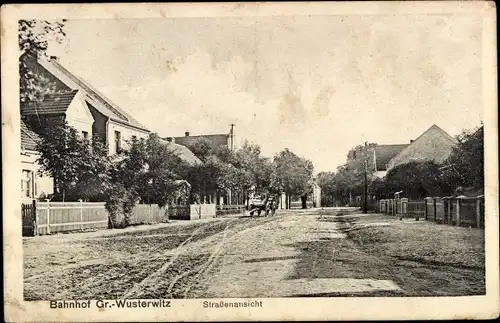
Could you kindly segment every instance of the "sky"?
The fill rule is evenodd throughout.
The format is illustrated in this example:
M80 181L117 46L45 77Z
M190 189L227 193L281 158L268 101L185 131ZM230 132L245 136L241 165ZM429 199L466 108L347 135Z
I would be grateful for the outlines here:
M263 154L271 157L285 147L313 162L316 171L333 171L345 162L349 149L366 141L387 144L408 143L435 123L451 135L479 125L483 117L481 59L481 19L479 15L401 15L301 16L192 18L77 20L66 22L67 38L62 45L50 45L49 54L56 55L66 68L85 79L151 130L162 136L182 136L186 130L193 135L228 132L233 122L237 144L246 139L261 146Z

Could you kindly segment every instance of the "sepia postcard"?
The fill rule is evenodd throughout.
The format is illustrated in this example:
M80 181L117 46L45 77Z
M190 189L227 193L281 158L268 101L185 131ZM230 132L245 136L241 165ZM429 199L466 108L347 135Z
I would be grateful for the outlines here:
M497 47L495 3L490 1L381 1L372 2L303 2L71 4L15 4L1 6L2 137L4 310L6 322L248 321L472 319L497 318L500 311L499 264Z

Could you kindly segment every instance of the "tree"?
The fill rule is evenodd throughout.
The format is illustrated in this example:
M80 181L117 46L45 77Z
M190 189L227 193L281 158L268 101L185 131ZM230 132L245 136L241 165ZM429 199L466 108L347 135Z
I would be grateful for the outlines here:
M335 194L336 185L335 176L335 172L320 172L317 177L317 182L321 189L321 194L322 204L329 206L334 206Z
M19 61L20 89L20 102L23 104L34 104L41 101L45 95L55 91L55 86L46 78L32 69L31 61L43 56L47 56L49 41L54 40L60 43L63 41L66 35L64 29L65 20L55 21L47 21L31 19L32 20L19 20L18 25L18 43L21 54Z
M471 130L465 130L457 137L458 143L454 148L450 157L445 163L444 172L444 176L455 189L459 186L479 188L484 188L484 127L482 126L477 129Z
M257 194L277 193L272 191L271 180L271 176L273 169L271 160L261 155L261 148L259 145L245 141L240 149L236 151L236 157L234 163L234 165L242 170L250 177L247 183L248 185L247 189L253 188Z
M80 136L76 129L69 126L64 122L57 122L57 121L47 126L41 136L41 141L37 143L37 150L41 153L37 161L41 166L40 173L51 176L54 180L54 200L69 200L90 199L103 194L106 188L108 161L106 152L103 146L99 141L95 141L94 145Z
M335 189L334 193L335 199L339 201L343 204L349 204L352 196L361 195L363 191L362 187L362 183L361 174L357 168L352 168L347 165L343 165L337 168L337 172L335 175Z
M161 207L173 202L180 188L176 181L182 178L187 172L187 166L166 144L162 143L157 134L153 133L146 139L132 139L129 143L129 147L117 155L110 169L111 187L107 193L106 207L111 215L111 227L125 227L129 225L129 219L136 204L141 200L149 204L156 204Z
M79 175L79 180L75 186L75 193L73 194L86 201L103 201L105 195L111 184L109 175L110 159L108 156L106 145L98 135L92 137L92 141L83 139L85 147L91 147L90 153L83 154L81 163L78 164L79 167L77 171Z
M201 137L197 138L187 145L187 146L201 161L205 162L205 161L209 156L214 155L215 152L213 151L212 150L210 142L207 138Z
M369 190L371 194L371 195L375 196L376 199L388 198L392 198L390 194L395 192L391 192L385 180L380 178L376 178L370 183Z
M428 196L433 196L446 195L450 193L450 186L445 180L439 165L431 161L415 161L397 166L389 171L386 176L386 180L388 191L392 193L398 191L402 191L406 197L413 199L422 199Z
M274 169L272 181L272 186L278 188L287 195L287 203L289 208L291 198L295 198L299 197L304 198L312 191L312 186L313 166L312 162L296 155L288 149L286 149L274 156Z
M115 177L115 181L121 181L125 188L142 200L150 204L157 204L162 207L172 202L176 194L177 185L175 181L179 179L183 179L186 173L186 165L166 144L162 143L158 135L153 133L145 140L140 140L134 139L130 141L129 148L123 152L119 170Z

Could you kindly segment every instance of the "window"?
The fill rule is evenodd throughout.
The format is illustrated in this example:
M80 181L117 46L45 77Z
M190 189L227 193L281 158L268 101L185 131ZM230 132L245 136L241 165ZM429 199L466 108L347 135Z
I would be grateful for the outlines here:
M84 131L82 131L83 138L86 140L88 140L88 132Z
M21 184L21 188L22 196L25 197L32 197L32 172L28 170L23 170L22 173Z
M122 149L121 144L121 133L119 131L115 131L115 145L116 153L120 153Z

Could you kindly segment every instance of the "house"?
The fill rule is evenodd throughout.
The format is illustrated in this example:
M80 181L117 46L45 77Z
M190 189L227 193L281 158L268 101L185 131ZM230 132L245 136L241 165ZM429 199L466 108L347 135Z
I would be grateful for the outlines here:
M448 159L452 152L453 148L458 143L455 139L439 127L434 124L416 139L408 146L391 159L388 164L387 170L393 169L394 167L414 161L432 161L438 164L441 164Z
M21 104L20 110L22 119L28 124L30 129L34 130L38 133L42 133L51 122L66 121L68 125L74 128L85 138L90 139L92 135L92 128L94 120L90 111L85 101L85 97L81 90L71 90L57 93L44 96L43 101L36 104Z
M53 194L53 179L50 177L38 174L40 167L37 160L40 155L36 149L37 142L41 139L38 135L29 129L23 121L21 121L21 157L20 155L21 163L21 200L30 200L48 196Z
M177 144L167 140L160 138L161 142L166 145L169 149L171 151L175 153L180 158L187 163L192 166L201 164L202 162L190 149L185 146Z
M384 177L386 175L389 161L395 156L408 146L408 144L392 144L388 145L375 145L373 151L373 167L374 175L380 178Z
M387 171L389 161L408 146L408 144L393 144L381 145L374 143L368 143L365 145L360 145L352 149L348 154L347 163L349 164L357 161L361 161L366 158L367 164L367 169L375 175L380 178L384 177Z
M65 122L79 132L82 137L90 139L94 136L98 136L102 138L106 145L109 155L114 155L127 147L129 140L134 139L147 139L151 132L87 82L69 71L61 65L54 56L49 59L29 57L26 60L28 65L33 72L45 78L55 86L55 92L44 97L40 102L29 104L21 103L20 111L21 115L22 152L21 156L22 170L22 184L23 196L27 198L35 198L44 195L53 194L53 179L36 175L40 166L36 162L39 154L36 150L36 143L51 124ZM202 163L187 147L172 143L165 143L182 159L190 164Z
M180 137L171 137L165 138L169 141L180 145L189 146L197 140L203 138L207 140L210 144L212 151L216 151L219 147L226 146L230 149L233 150L235 146L234 143L234 137L233 126L231 126L229 133L219 134L193 135L191 136L189 132L185 132L185 135Z
M48 102L44 99L41 107L31 107L25 111L31 111L31 115L40 115L39 110L45 111L45 115L65 115L69 124L77 126L77 130L99 136L103 139L107 146L110 155L116 154L126 147L127 141L133 139L148 138L150 131L87 82L69 71L61 65L55 56L49 59L40 58L28 60L30 68L37 73L42 75L55 85L57 94L47 98ZM87 125L90 117L92 121L90 133ZM73 102L77 102L78 110L72 107ZM80 129L81 124L86 125L86 130ZM52 109L53 105L57 105L57 109ZM77 122L78 118L85 119Z
M187 149L186 146L188 147L201 138L205 139L209 142L211 150L215 152L218 149L225 146L232 150L235 148L234 141L234 135L233 124L228 134L218 134L192 135L188 132L185 132L185 135L180 137L168 137L164 139L173 146L176 145L183 147L182 149ZM214 203L218 205L229 204L234 204L238 198L231 196L233 195L231 190L227 190L227 192L215 191L211 191L206 194L200 194L202 203Z

